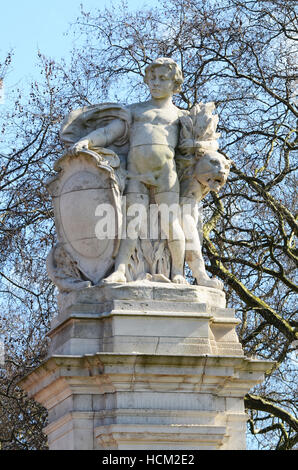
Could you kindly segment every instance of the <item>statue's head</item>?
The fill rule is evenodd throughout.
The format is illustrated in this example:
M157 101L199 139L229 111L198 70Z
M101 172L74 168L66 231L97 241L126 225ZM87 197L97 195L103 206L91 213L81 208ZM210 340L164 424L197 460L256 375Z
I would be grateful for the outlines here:
M229 173L230 169L231 161L229 160L221 154L215 151L209 151L203 153L196 156L197 161L196 162L193 174L196 180L204 186L208 188L209 191L213 191L217 192L223 187L227 180Z
M183 82L183 78L181 69L175 61L170 58L162 57L158 58L146 67L145 71L144 82L150 87L150 80L152 75L155 71L162 72L167 78L171 78L173 85L173 93L177 93L181 90L181 86Z

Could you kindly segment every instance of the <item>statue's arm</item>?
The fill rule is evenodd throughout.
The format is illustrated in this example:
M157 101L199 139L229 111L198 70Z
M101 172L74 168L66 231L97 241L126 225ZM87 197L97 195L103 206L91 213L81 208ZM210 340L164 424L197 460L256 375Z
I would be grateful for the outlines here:
M87 135L82 138L77 142L74 145L71 150L75 153L85 149L90 149L98 147L107 147L124 134L125 130L125 124L123 120L119 119L115 119L105 126L100 128L96 129Z

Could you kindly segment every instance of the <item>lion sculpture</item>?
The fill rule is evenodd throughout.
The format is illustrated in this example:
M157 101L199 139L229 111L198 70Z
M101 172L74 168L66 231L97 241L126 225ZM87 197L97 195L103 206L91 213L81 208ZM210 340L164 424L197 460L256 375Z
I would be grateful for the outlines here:
M196 155L189 161L186 168L182 156L182 162L177 159L177 165L180 176L180 203L182 210L182 224L186 241L185 260L189 266L196 280L198 285L220 289L223 289L223 284L219 279L209 277L206 271L202 253L202 228L198 227L200 222L198 204L210 191L219 192L226 182L229 174L230 166L231 162L221 154L215 151L208 151Z

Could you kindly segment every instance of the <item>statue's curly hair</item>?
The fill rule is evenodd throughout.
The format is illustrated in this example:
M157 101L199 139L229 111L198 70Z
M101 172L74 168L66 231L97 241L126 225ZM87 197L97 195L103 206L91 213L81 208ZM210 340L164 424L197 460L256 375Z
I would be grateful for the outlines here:
M166 66L172 71L174 83L175 83L174 89L174 93L178 93L181 89L181 86L183 82L183 77L182 72L180 68L176 62L173 59L164 57L160 57L155 60L147 66L145 70L144 81L147 85L148 81L148 76L150 71L154 68L160 66Z

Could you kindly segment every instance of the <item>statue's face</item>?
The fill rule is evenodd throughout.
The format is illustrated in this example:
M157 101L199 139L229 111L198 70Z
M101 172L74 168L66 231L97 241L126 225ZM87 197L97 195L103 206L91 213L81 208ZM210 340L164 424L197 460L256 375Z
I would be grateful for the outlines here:
M173 74L170 68L166 66L162 65L161 66L157 66L151 69L148 74L147 84L148 84L150 91L152 97L156 99L163 99L169 97L173 95L174 87Z

